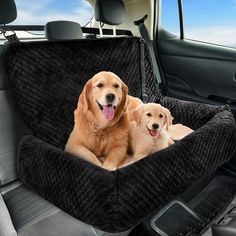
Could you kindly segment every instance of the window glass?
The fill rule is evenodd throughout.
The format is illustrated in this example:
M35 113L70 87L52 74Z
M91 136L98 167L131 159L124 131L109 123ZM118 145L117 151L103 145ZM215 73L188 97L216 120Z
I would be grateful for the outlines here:
M89 23L93 16L93 11L92 7L88 1L84 0L42 0L38 1L34 0L15 0L17 9L17 19L8 25L45 25L48 21L62 20L66 20L78 22L81 26L85 26ZM44 31L31 32L27 31L14 31L19 39L30 40L34 39L36 40L41 39L39 40L45 39ZM5 39L1 33L0 36L0 44L4 43Z
M80 23L82 27L89 22L93 15L93 10L91 5L85 0L42 0L38 1L34 0L15 0L17 8L17 19L11 24L22 25L45 25L48 21L63 20L67 20L74 21Z
M195 1L191 0L183 0L184 20L185 25L184 30L185 38L190 39L222 45L233 47L236 47L236 0L199 0Z
M176 0L162 0L161 3L161 26L167 31L177 36L180 36L179 20L178 5L178 1Z

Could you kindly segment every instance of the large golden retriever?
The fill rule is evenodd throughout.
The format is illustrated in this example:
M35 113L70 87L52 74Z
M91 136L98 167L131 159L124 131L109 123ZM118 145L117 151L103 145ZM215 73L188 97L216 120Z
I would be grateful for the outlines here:
M128 115L126 111L126 105L129 104L130 109L141 101L134 98L134 102L127 102L128 96L128 88L117 75L111 72L102 71L93 76L86 84L79 98L78 105L74 113L74 126L67 143L65 147L65 151L69 152L108 170L115 170L125 159L127 155L128 135Z

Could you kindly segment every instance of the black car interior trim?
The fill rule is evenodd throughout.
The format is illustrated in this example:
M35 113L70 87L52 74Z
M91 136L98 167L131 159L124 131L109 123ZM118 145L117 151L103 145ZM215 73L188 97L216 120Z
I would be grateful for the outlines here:
M178 0L178 5L179 17L180 33L180 39L184 39L184 23L183 8L183 4L182 0Z

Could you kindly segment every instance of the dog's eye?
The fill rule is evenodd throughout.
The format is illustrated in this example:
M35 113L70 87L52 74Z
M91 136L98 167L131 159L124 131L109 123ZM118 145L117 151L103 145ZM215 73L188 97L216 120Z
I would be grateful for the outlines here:
M97 86L99 88L103 87L103 84L102 83L98 83Z
M161 118L163 118L163 115L161 114L158 116Z
M151 117L153 115L150 113L145 114L149 117Z
M117 88L121 87L117 84L112 85L115 87L113 88Z

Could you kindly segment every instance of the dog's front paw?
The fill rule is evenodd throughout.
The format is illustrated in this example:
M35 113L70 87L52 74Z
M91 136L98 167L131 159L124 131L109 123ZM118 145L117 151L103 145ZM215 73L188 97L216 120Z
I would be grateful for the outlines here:
M107 169L105 170L113 171L117 169L116 166L115 166L111 163L103 163L102 168Z

